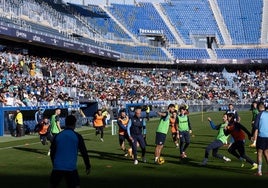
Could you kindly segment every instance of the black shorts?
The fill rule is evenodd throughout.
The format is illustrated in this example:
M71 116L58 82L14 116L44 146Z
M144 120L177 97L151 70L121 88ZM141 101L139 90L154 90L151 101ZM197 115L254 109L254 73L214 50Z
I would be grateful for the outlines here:
M75 187L80 186L80 179L77 170L71 171L56 170L52 170L50 178L50 183L51 187L57 187L63 178L65 179L67 187L70 188L77 188Z
M166 134L158 132L156 132L155 143L157 145L164 145L166 138Z
M267 150L268 148L268 138L266 137L257 137L256 145L256 149Z
M130 141L132 140L130 140L128 135L127 134L123 135L120 135L119 133L119 141L120 147L124 142L126 139L131 147L132 142Z

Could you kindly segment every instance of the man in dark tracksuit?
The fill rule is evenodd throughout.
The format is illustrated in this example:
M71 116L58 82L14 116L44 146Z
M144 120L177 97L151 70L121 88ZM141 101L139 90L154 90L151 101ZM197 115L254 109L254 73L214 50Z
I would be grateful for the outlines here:
M59 133L55 135L51 144L51 150L50 154L53 167L50 178L50 188L56 188L59 184L62 178L64 177L66 181L68 188L76 188L80 187L80 180L77 169L77 161L78 151L80 151L84 161L86 168L86 173L89 174L91 167L89 158L85 144L82 136L78 133L74 131L76 123L76 118L72 115L67 116L65 121L66 125L65 129Z
M145 125L145 119L141 117L141 107L136 107L134 116L131 118L130 119L127 127L127 131L130 139L132 142L132 150L134 158L134 164L136 165L138 164L137 155L137 143L138 143L142 151L142 161L145 162L146 162L145 155L146 149L146 145L143 134L143 128Z

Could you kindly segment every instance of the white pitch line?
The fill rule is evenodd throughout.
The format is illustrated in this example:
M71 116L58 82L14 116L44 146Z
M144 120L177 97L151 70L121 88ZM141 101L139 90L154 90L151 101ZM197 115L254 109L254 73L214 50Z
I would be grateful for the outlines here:
M0 150L13 149L15 147L20 147L33 145L40 144L40 142L32 142L34 143L29 143L21 145L12 146L0 148ZM95 134L96 133L91 133L87 134L83 134L83 136L87 136ZM108 131L103 131L106 132L110 132L110 130Z

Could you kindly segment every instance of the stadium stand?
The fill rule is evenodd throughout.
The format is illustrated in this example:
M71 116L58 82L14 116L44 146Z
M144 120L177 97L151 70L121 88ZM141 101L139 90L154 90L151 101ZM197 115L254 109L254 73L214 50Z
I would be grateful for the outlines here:
M250 0L237 0L229 1L221 0L217 0L218 5L223 16L225 22L230 33L234 45L238 44L242 45L249 44L260 44L261 32L262 13L263 1L259 0L252 4Z
M189 45L193 45L193 40L190 35L200 35L200 34L205 36L209 35L213 35L217 36L220 44L223 44L223 40L220 32L210 7L208 1L193 1L190 3L186 0L180 1L175 1L170 4L165 3L161 3L162 6L165 12L169 17L172 23L173 23L177 30L183 38L184 42Z
M116 40L125 40L127 41L131 39L125 31L117 25L115 21L114 21L106 14L104 10L101 9L101 7L94 5L89 5L87 6L68 3L69 6L77 12L83 16L86 17L88 23L90 23L92 27L94 27L104 38Z
M248 48L246 49L215 49L216 53L217 53L217 57L220 59L267 59L268 57L267 52L268 54L268 49L260 49L252 48Z
M165 105L165 102L184 103L191 105L207 105L216 106L234 102L242 104L249 104L253 100L266 99L267 57L267 26L263 24L265 20L267 1L255 0L253 6L250 0L194 0L190 2L186 0L166 1L158 4L151 2L140 2L132 5L113 3L106 5L82 5L73 3L50 0L1 0L0 5L0 24L1 50L0 55L1 99L3 107L28 107L78 104L82 101L94 102L100 107L117 108L119 104L138 103L148 103L154 106ZM251 70L237 64L249 66L254 64L257 68ZM34 124L30 118L26 123L32 130ZM230 65L238 66L241 70L228 69ZM90 114L86 116L83 124L91 120ZM37 53L33 48L41 49L42 53Z
M109 11L113 13L116 17L119 20L123 23L126 28L127 28L138 37L141 37L140 29L144 30L163 31L163 36L164 34L168 41L174 41L174 37L170 31L153 6L152 3L140 3L137 5L130 5L116 4L112 4L110 8L109 6Z
M197 59L209 59L209 55L206 49L191 49L175 48L170 48L169 50L173 55L175 57L179 59L191 59L189 60L193 59L193 56L197 57Z

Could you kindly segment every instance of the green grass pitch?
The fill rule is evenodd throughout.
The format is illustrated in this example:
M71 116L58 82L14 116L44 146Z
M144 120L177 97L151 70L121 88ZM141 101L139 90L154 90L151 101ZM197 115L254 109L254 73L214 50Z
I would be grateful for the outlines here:
M139 162L139 165L134 165L132 160L124 156L119 146L118 139L118 135L111 135L111 127L105 128L104 142L100 142L100 137L95 135L94 129L87 127L77 129L83 136L86 143L92 166L91 175L85 175L85 168L81 157L78 158L78 166L82 188L93 187L122 187L126 188L139 187L158 187L165 188L173 186L179 187L188 186L222 187L227 187L237 185L240 187L260 186L268 182L268 169L264 159L263 170L264 174L261 178L253 175L256 171L250 170L251 165L247 164L242 168L239 160L228 154L227 147L221 148L219 152L231 158L232 162L226 162L213 158L210 153L208 165L204 167L198 165L201 163L204 156L205 147L215 138L217 131L211 129L207 120L208 115L217 124L222 122L222 116L223 112L206 112L202 113L190 113L189 117L192 123L193 135L191 138L191 143L187 151L188 159L180 159L178 150L172 141L170 132L169 132L161 155L165 158L165 163L161 165L154 164L155 132L159 119L155 118L147 122L147 140L148 144L146 153L147 163ZM40 142L38 135L28 135L22 138L9 137L9 136L0 137L0 187L5 188L21 187L34 188L46 188L48 184L48 180L51 169L51 164L50 157L46 155L50 145L43 146ZM240 111L241 123L251 130L251 111ZM246 139L246 153L256 161L255 149L249 147L250 141ZM63 180L60 187L66 187ZM138 155L141 155L140 149L138 149Z

